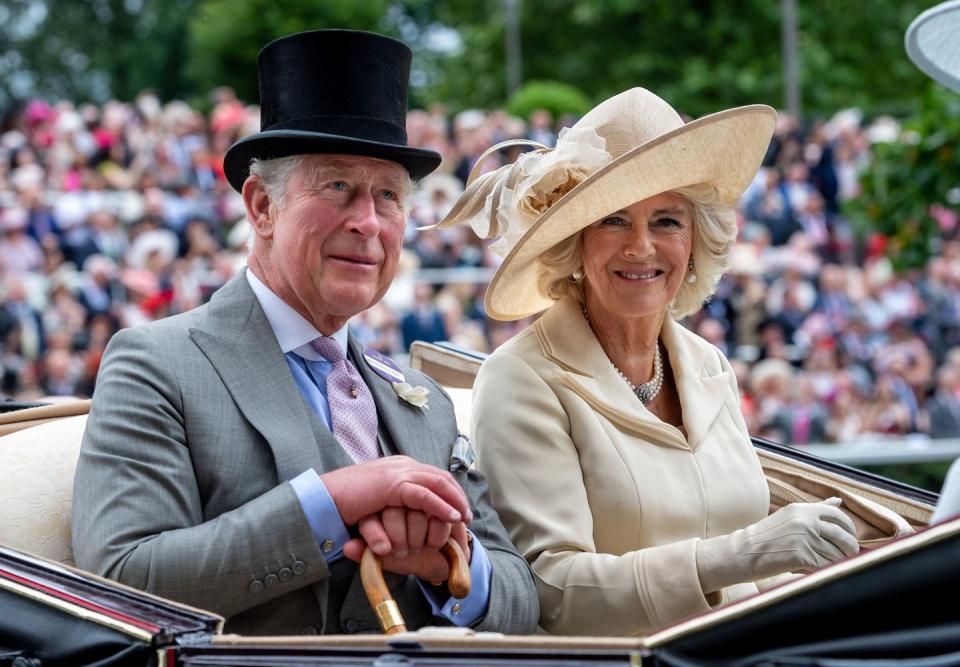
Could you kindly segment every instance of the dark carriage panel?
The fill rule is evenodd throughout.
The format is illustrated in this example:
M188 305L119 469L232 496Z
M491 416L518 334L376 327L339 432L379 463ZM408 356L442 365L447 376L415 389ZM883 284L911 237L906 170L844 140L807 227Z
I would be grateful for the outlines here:
M42 667L90 665L113 667L156 664L158 649L185 641L209 641L222 627L222 619L215 615L173 603L58 564L0 547L0 656L21 653L21 658L39 660Z
M79 665L96 665L104 667L132 667L152 664L156 651L150 642L88 621L46 604L0 589L0 607L3 619L0 623L0 665L15 664L12 659L5 663L2 656L6 653L17 653L24 659L38 660L39 664L24 661L24 667L75 667Z
M718 620L685 632L669 630L649 638L654 647L645 664L667 667L698 665L822 664L821 660L889 660L931 658L960 652L960 613L953 602L960 593L960 576L956 573L960 557L960 518L931 528L882 548L872 555L842 563L811 577L809 584L771 604L759 605L749 599L731 607L725 620L722 614L710 614Z
M603 651L540 649L523 649L506 645L500 648L478 649L464 646L460 648L402 647L378 648L318 647L226 648L198 647L181 649L178 664L184 667L219 667L232 666L281 667L291 665L331 665L389 667L432 667L446 665L497 667L523 666L528 667L628 667L639 664L639 651Z

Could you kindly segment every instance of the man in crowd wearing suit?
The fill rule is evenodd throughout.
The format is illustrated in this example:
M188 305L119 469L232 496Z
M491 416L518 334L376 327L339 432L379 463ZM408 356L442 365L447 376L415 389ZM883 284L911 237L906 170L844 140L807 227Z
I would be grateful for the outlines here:
M270 42L259 55L262 132L234 143L224 159L229 184L242 193L254 238L248 267L194 311L117 334L105 354L83 443L75 484L73 537L77 565L136 587L225 615L227 631L249 634L328 633L378 631L377 621L364 596L355 565L366 544L383 557L387 581L410 628L442 623L510 633L533 632L538 615L533 579L488 502L485 480L468 466L449 399L431 379L366 348L347 331L347 320L381 299L395 274L406 220L405 206L412 180L424 177L441 162L438 153L406 146L406 91L411 54L401 42L371 33L321 29ZM447 570L439 549L451 535L468 554L473 587L466 599L453 599L443 583Z

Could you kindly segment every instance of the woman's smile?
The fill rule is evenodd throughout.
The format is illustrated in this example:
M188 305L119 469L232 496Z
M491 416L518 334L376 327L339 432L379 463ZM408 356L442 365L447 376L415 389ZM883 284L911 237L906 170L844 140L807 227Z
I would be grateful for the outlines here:
M659 269L624 269L620 270L615 270L614 274L625 281L649 283L663 276L665 272Z

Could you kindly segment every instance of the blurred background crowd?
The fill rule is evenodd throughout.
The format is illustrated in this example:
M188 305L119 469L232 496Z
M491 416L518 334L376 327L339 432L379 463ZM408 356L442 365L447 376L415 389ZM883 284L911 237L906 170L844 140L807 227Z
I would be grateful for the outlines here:
M791 443L834 442L913 434L960 438L960 239L955 209L931 207L939 227L938 249L921 268L897 269L887 234L859 234L843 212L845 202L857 197L877 146L900 139L902 129L890 118L865 122L857 111L846 110L802 126L783 114L763 167L739 204L740 235L716 297L685 323L730 356L740 380L743 411L752 433ZM177 101L164 103L147 91L131 102L77 105L32 100L7 112L0 128L0 398L29 401L47 395L91 395L104 346L116 331L194 308L244 266L249 234L240 198L224 181L222 153L235 139L259 128L257 109L243 105L230 88L214 90L208 115ZM560 130L576 119L538 110L523 119L499 110L469 110L450 115L440 106L409 114L409 143L443 153L442 169L419 184L411 199L401 270L387 297L352 323L365 343L400 358L413 340L444 341L487 353L530 322L498 323L485 317L481 298L498 259L467 229L419 230L441 219L462 191L465 178L481 153L496 142L521 136L552 146ZM485 162L490 170L516 157L505 152Z

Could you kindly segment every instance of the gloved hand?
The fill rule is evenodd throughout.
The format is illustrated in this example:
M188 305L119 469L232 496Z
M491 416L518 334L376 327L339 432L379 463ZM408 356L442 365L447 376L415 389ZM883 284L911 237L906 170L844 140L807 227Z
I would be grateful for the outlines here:
M853 522L839 508L841 498L830 498L819 503L794 503L745 528L729 534L700 541L697 545L696 560L701 584L705 595L734 584L752 581L792 571L810 571L857 553L859 549Z

